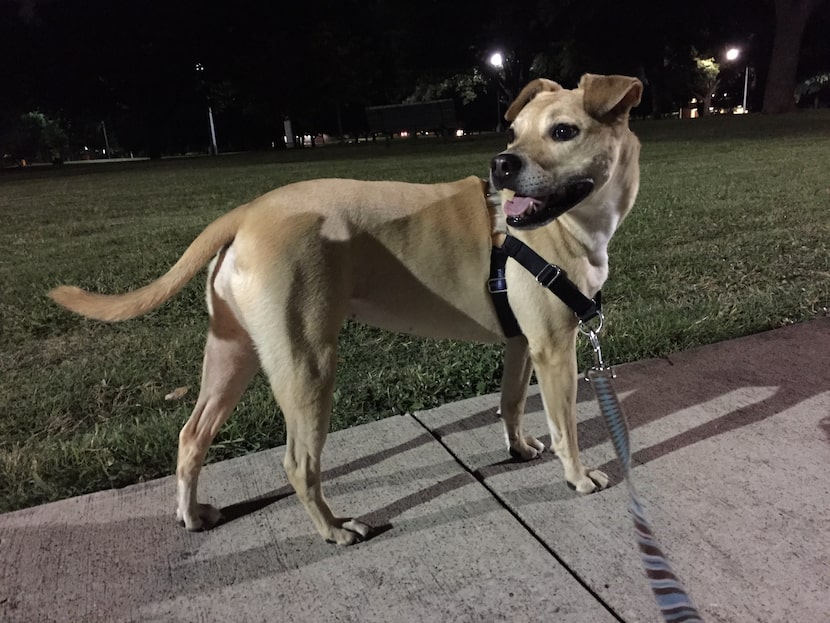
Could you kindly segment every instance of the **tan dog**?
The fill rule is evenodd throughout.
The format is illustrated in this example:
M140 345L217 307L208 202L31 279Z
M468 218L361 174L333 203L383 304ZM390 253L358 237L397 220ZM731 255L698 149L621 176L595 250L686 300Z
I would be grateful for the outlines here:
M487 201L487 183L473 176L456 182L431 185L329 179L297 183L270 192L214 221L199 235L168 273L142 289L120 295L99 295L63 285L49 293L60 305L85 316L107 321L125 320L148 312L176 294L215 255L208 272L207 299L210 317L201 389L194 411L180 433L178 460L178 517L190 531L212 526L220 519L217 508L197 502L197 479L209 445L261 365L286 420L287 435L284 465L288 478L323 538L348 545L369 534L368 525L335 516L322 496L320 457L329 427L339 330L347 318L379 327L423 336L506 343L501 407L510 453L527 461L544 450L540 441L523 435L521 423L531 371L536 370L551 430L554 450L563 463L566 480L582 494L606 486L606 474L586 469L580 462L575 423L577 323L573 313L512 259L507 263L508 297L524 335L506 341L486 287L492 243L499 243L504 221L496 201ZM560 265L585 294L593 297L607 277L607 243L635 200L639 181L639 143L628 127L628 111L639 102L642 86L635 78L586 75L576 90L565 90L552 81L536 80L525 88L505 115L512 122L509 149L493 159L492 184L516 192L503 206L510 231L549 261Z

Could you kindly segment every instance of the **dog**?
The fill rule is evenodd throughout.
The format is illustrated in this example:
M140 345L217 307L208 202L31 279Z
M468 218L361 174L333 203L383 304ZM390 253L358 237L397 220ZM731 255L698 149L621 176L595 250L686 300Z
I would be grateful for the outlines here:
M120 295L101 295L64 285L48 293L57 303L74 312L103 321L120 321L143 315L172 297L208 263L207 294L209 321L200 392L192 414L180 432L177 469L178 519L189 530L209 529L222 518L217 508L197 502L197 481L207 450L258 369L263 368L287 424L284 471L322 538L346 546L368 537L371 527L352 518L334 516L321 491L321 455L330 423L339 331L346 318L400 333L505 344L500 410L510 454L523 461L537 458L545 446L521 430L530 375L535 370L550 428L553 449L563 465L566 482L579 493L590 493L608 485L606 474L584 467L579 456L575 412L577 384L576 339L578 324L573 313L514 260L506 262L507 298L523 334L506 338L487 288L492 247L500 245L507 231L564 270L585 295L594 296L608 276L608 241L634 204L639 185L639 141L627 126L630 109L639 103L643 84L634 77L587 75L571 91L550 80L536 79L523 89L504 115L509 124L507 149L493 158L489 181L476 177L432 185L328 179L302 182L279 188L235 209L208 225L167 273L145 287Z

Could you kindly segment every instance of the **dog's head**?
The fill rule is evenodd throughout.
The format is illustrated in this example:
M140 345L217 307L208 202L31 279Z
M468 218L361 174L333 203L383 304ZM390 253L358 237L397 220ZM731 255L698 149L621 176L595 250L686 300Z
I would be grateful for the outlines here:
M491 184L497 190L504 190L502 206L509 226L521 229L545 225L584 200L608 181L616 162L624 133L628 133L628 116L630 109L639 103L643 85L638 79L624 76L603 76L587 74L581 80L577 89L567 90L551 80L537 79L526 86L506 112L505 119L509 122L507 150L494 157L491 164Z

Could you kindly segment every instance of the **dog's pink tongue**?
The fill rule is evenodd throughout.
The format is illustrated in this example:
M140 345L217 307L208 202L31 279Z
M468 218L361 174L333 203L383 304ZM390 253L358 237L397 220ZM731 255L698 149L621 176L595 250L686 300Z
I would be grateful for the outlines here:
M524 213L530 207L534 200L533 198L528 197L514 196L513 198L504 202L503 209L506 215L511 216L518 216Z

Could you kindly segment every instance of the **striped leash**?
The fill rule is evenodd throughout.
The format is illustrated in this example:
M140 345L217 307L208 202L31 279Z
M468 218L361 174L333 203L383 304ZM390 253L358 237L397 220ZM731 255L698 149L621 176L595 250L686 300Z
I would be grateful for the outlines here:
M603 317L600 312L598 326L594 329L589 328L585 322L579 321L579 331L589 339L595 355L596 365L587 372L586 379L592 383L616 453L621 463L630 498L630 509L634 525L637 542L645 572L664 621L668 623L702 623L702 619L681 582L672 570L668 559L662 551L645 514L643 506L632 481L631 472L631 456L628 430L625 417L612 384L615 375L611 367L605 365L598 336L603 324Z

